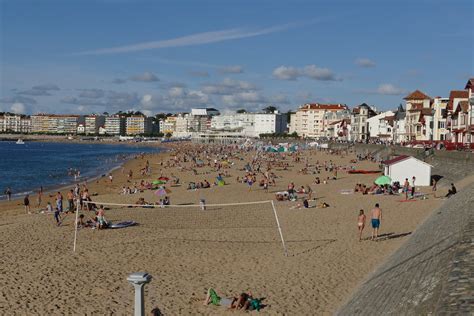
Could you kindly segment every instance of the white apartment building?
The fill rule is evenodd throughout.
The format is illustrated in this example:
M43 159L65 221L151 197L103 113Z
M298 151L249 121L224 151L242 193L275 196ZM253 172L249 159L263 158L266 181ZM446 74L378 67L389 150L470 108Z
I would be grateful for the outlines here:
M431 97L418 90L417 90L404 98L406 101L406 132L408 140L413 141L415 140L420 141L424 141L433 140L432 128L433 124L433 113L431 105Z
M432 105L433 111L433 141L443 141L447 140L447 138L449 131L447 128L447 117L448 111L447 113L449 98L434 97Z
M306 138L319 138L325 136L325 129L326 129L324 117L329 112L333 112L344 111L348 109L346 105L340 104L321 104L317 103L313 104L304 104L295 113L291 115L289 134L296 132L300 136Z
M124 135L125 133L125 118L119 115L113 115L105 117L104 128L101 133L108 135ZM99 131L99 135L100 133L101 131Z
M258 137L262 134L267 134L282 133L286 132L287 118L286 114L282 114L277 112L278 113L230 113L217 116L214 116L211 121L211 131L232 132L236 132L245 137Z
M132 115L126 118L126 135L135 135L150 134L153 130L153 121L152 117L148 117L141 115Z
M99 132L99 127L104 127L105 123L105 116L99 115L87 115L89 116L85 116L84 127L85 125L85 134L88 135L97 135Z
M5 113L4 115L0 115L0 132L7 133L11 132L16 133L31 133L31 119L24 115L18 115Z
M393 124L395 116L395 113L391 111L386 111L367 119L367 123L369 136L370 139L377 139L383 141L393 141Z
M406 112L402 105L400 103L400 105L395 113L393 124L393 141L396 143L401 143L407 141L406 131L405 127L406 117Z
M31 115L31 132L34 133L60 134L76 134L77 130L77 126L79 117L78 115L66 115L44 114Z
M355 141L364 142L369 139L369 133L367 120L377 114L374 108L365 103L357 106L352 110L351 119L351 140Z
M167 116L165 120L161 120L160 123L160 131L165 135L169 133L172 134L176 131L176 122L177 116Z

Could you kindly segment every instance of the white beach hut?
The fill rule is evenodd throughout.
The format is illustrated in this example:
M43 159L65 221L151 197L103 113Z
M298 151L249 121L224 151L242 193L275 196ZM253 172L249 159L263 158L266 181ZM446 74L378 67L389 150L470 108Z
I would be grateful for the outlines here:
M402 186L406 178L411 182L412 177L415 176L416 177L415 186L431 186L431 172L432 166L425 162L410 156L405 155L401 155L389 160L383 161L382 163L384 166L384 175L389 176L393 182L399 181Z

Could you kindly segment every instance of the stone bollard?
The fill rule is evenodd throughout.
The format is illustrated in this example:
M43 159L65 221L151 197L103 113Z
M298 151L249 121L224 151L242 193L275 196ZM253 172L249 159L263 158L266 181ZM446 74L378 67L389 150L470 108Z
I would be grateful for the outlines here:
M134 312L134 316L145 316L144 299L144 285L150 282L152 278L152 276L145 272L137 272L131 274L127 277L127 281L133 285L135 289L135 299Z

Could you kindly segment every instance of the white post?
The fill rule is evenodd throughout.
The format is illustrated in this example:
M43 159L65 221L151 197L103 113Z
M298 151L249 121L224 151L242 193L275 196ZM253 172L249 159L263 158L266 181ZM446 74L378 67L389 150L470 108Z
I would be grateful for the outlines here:
M127 278L127 282L128 281L134 286L135 290L134 316L145 316L144 299L144 285L150 282L152 278L152 276L145 272L138 272L130 274Z
M78 227L77 222L78 224L79 210L80 205L80 201L78 198L76 201L76 213L74 226L75 226L74 243L73 248L73 252L77 251L76 250L77 237Z
M272 206L276 221L279 233L281 238L282 244L284 250L285 256L288 256L288 253L287 249L282 232L278 217L274 203L274 202L272 199L271 202Z

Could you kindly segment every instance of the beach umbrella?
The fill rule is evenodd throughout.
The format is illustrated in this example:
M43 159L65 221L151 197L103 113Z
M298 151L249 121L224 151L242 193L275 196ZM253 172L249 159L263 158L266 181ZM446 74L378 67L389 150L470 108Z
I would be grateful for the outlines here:
M380 185L390 185L392 181L392 179L390 177L386 176L381 176L377 178L374 182L375 184Z
M159 180L164 181L168 181L171 180L167 177L162 176L157 179Z

